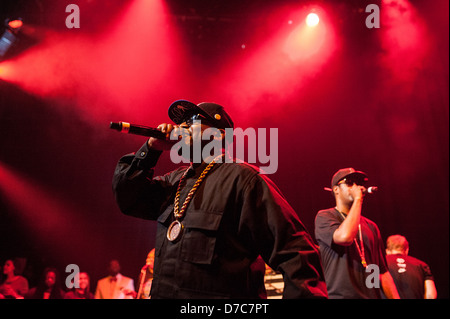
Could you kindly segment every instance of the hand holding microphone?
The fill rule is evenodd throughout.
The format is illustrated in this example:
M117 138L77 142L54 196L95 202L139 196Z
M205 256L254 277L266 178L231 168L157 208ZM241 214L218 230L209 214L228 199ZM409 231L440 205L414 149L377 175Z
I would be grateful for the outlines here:
M362 200L367 194L371 194L375 193L378 189L378 187L374 186L367 187L363 186L360 186L355 184L356 188L355 189L356 195L355 193L353 197L354 199L358 198Z
M378 192L378 187L376 186L371 186L366 188L365 188L362 190L363 194L373 194L377 192ZM332 189L328 187L324 187L324 190L329 191L330 191L331 193Z
M378 191L378 187L376 186L372 186L365 188L363 191L363 193L368 194L373 194L377 192Z
M133 134L137 135L150 137L147 142L149 147L153 149L162 151L166 150L170 150L173 145L179 140L170 138L171 134L173 134L178 132L171 133L174 129L178 130L181 128L179 126L165 123L161 124L156 128L149 127L140 125L131 124L127 122L110 122L110 128L118 131L124 133ZM179 135L182 136L181 132Z
M170 136L175 127L177 127L171 124L163 123L158 126L157 129L160 132L164 135L164 139L163 139L156 137L150 137L148 141L147 140L148 146L149 148L161 151L170 150L173 145L178 141L176 140L172 140L171 141Z

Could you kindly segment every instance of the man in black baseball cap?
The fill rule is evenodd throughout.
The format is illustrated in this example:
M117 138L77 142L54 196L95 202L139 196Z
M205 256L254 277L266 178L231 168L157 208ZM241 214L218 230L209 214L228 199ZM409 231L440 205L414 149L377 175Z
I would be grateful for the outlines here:
M387 267L384 248L379 229L375 223L361 215L364 195L366 191L368 178L366 173L350 168L344 168L337 171L332 177L331 186L336 203L335 207L319 211L315 220L315 235L320 247L322 262L324 269L329 299L381 299L383 294L389 298L399 298L398 293ZM381 285L367 286L367 270L369 266L378 268L381 279ZM377 281L379 276L375 276Z
M196 104L186 100L177 100L172 103L168 110L169 117L176 125L164 123L157 128L166 134L167 140L152 138L148 140L150 148L157 148L165 150L170 149L175 149L179 155L196 165L205 160L210 161L220 152L226 153L226 148L233 140L233 136L232 131L234 127L234 123L230 116L221 105L210 102L204 102ZM215 140L220 146L210 148L212 154L203 154L203 150L205 146ZM209 129L208 136L202 133ZM225 136L227 131L230 136L226 139ZM194 150L194 143L197 143L198 147Z
M221 105L215 103L205 102L195 104L186 100L177 100L171 104L168 111L169 117L175 124L179 125L183 123L187 119L189 119L200 114L201 116L196 118L200 119L199 120L203 119L212 126L221 129L234 128L234 124L231 118Z
M353 181L358 185L362 186L366 186L368 181L368 179L367 174L361 171L357 171L353 168L344 168L339 170L333 175L331 183L331 189L333 189L333 187L345 182L349 181Z
M165 298L219 298L246 299L259 298L264 285L263 278L257 280L252 266L259 255L273 269L281 272L284 276L285 286L283 294L284 298L326 298L327 294L318 251L311 237L295 212L275 185L254 167L242 162L221 161L222 153L210 161L198 163L191 161L190 167L181 167L162 176L154 177L154 168L162 152L173 148L173 141L150 138L137 153L124 156L118 161L113 180L113 188L118 206L124 214L157 221L155 261L151 295L152 299ZM168 136L177 136L183 129L189 131L188 140L195 142L199 137L197 133L213 128L221 132L234 127L233 121L221 105L214 103L195 104L185 100L177 100L169 108L169 116L175 124L162 123L158 128ZM193 151L197 153L202 150L193 146Z

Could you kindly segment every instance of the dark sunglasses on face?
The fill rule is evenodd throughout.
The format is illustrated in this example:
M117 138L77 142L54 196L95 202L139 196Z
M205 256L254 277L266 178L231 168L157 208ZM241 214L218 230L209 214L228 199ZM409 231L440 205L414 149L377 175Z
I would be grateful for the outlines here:
M194 121L200 121L205 124L209 123L208 122L207 118L204 115L200 114L196 114L187 118L183 121L186 125L191 126L193 125Z
M355 180L344 178L343 180L339 181L337 185L345 184L349 187L351 187L355 184L359 186L366 186L366 181L356 180Z

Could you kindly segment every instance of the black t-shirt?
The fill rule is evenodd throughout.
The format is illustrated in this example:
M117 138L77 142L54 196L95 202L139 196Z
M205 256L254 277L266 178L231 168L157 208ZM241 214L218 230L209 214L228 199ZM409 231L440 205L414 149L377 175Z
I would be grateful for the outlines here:
M319 211L315 220L315 235L320 247L321 256L329 298L332 299L378 299L382 298L381 281L378 288L366 284L366 278L373 284L367 277L374 274L373 268L364 268L361 262L361 257L355 242L348 246L337 245L333 241L333 235L336 230L344 220L343 216L334 207L330 209ZM374 264L379 267L379 275L388 271L385 259L385 251L383 242L381 238L379 230L376 224L365 217L361 216L360 221L365 253L365 258L369 266ZM360 245L359 236L357 236L358 245Z
M423 299L425 292L425 280L434 280L429 266L420 260L406 255L398 254L393 255L388 255L387 260L389 271L393 279L399 293L401 299Z

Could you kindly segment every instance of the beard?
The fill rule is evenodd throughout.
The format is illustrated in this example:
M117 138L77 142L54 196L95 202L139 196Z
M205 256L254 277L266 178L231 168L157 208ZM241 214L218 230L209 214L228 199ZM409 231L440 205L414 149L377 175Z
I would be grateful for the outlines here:
M214 153L215 149L213 148L209 149L209 153L204 151L205 146L214 141L214 137L209 137L211 138L205 140L201 139L194 141L191 135L190 137L185 137L185 141L182 145L178 145L177 154L181 157L191 162L195 162L196 163L200 161L205 160L205 157L214 156L218 155ZM222 151L223 149L223 142L222 144Z

